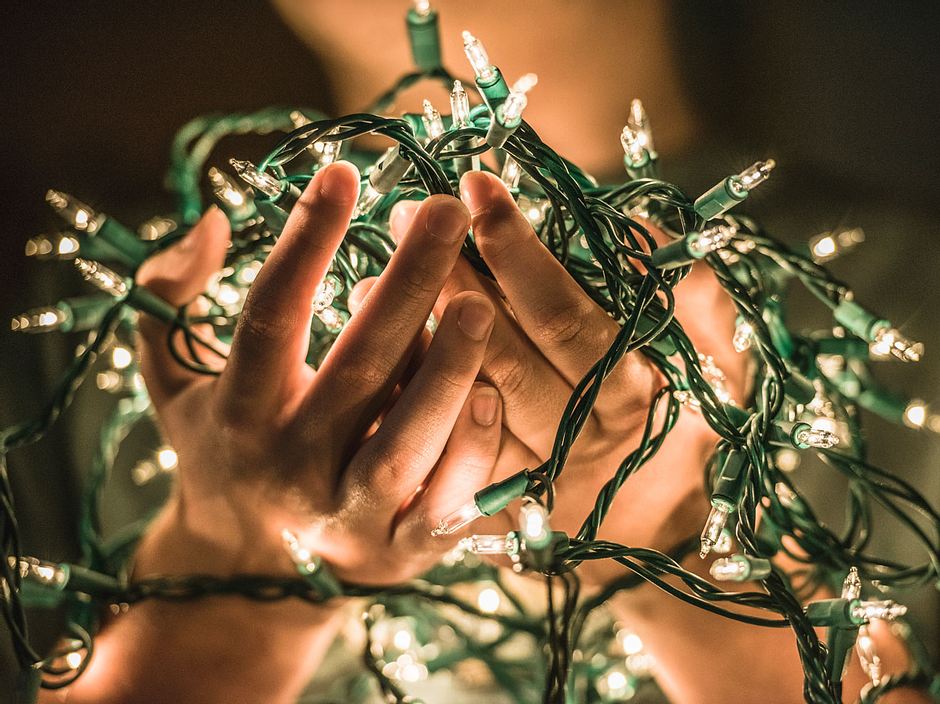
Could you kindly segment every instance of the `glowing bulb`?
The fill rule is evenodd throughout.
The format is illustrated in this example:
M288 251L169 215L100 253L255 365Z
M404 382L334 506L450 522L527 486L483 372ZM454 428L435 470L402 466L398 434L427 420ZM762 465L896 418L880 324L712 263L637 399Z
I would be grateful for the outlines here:
M643 651L644 647L643 642L637 634L625 629L621 629L616 635L616 637L621 646L625 655L634 655Z
M56 253L60 256L68 256L77 253L79 249L79 241L75 237L65 236L60 239L56 248Z
M407 650L411 647L413 639L411 632L408 629L402 628L395 631L392 641L395 648L402 651Z
M156 216L142 223L138 228L138 234L141 239L147 241L153 241L158 240L177 229L177 223L168 217Z
M725 527L731 511L731 507L723 503L715 503L712 507L700 537L700 558L704 559L719 541L722 532Z
M850 601L860 598L862 585L859 577L857 567L851 566L843 582L840 598Z
M862 620L869 621L873 619L893 621L907 613L907 607L892 600L861 600L852 609L852 616L857 619Z
M80 667L82 663L83 658L81 653L77 651L72 651L65 655L65 660L66 664L70 669L74 670Z
M501 122L507 126L515 126L520 120L528 101L527 92L538 83L537 75L529 72L516 81L511 88L509 94L497 109L497 117L501 118Z
M279 180L267 173L260 172L250 161L244 160L230 159L230 163L235 170L239 177L251 186L270 198L278 196L281 192L281 184Z
M62 567L54 563L44 561L31 557L21 557L18 562L13 556L7 558L9 567L18 569L20 577L39 585L56 589L60 589L65 586L68 580L68 574Z
M737 322L733 336L732 343L735 350L739 353L745 352L751 347L754 334L754 326L749 322L741 318Z
M306 575L312 575L319 569L321 561L319 557L313 555L310 550L301 544L297 536L289 530L285 528L281 532L283 544L295 565L300 573Z
M499 592L495 589L488 587L480 591L477 598L477 604L480 610L485 613L490 614L496 613L499 609L501 604L501 598Z
M435 537L439 536L452 535L479 518L483 515L479 508L473 500L464 504L444 517L430 535Z
M759 161L746 169L736 176L732 177L729 184L731 188L738 196L745 196L756 187L768 179L771 172L775 166L775 162L772 158L765 161Z
M920 361L924 352L924 345L919 342L912 342L904 336L895 328L884 326L876 330L870 349L872 354L876 356L885 356L892 355L901 361L910 362Z
M14 317L11 321L11 330L30 333L37 333L53 331L60 328L70 317L64 311L54 307L44 307L30 310Z
M317 287L312 303L314 313L318 314L333 305L336 296L343 291L343 283L335 274L328 274Z
M500 178L508 189L512 189L517 188L521 179L522 169L516 160L507 155L507 156L502 168Z
M470 124L470 106L468 96L460 80L455 80L450 95L451 115L454 128L465 127Z
M262 266L262 262L254 260L242 266L237 272L236 277L241 284L245 285L249 285L254 282Z
M440 112L433 106L429 100L425 99L423 102L423 109L422 122L429 139L433 140L441 136L444 131L444 124Z
M869 678L873 686L877 686L881 683L882 677L882 663L880 658L877 653L874 642L869 633L867 625L860 626L856 643L856 649L863 670Z
M241 302L242 298L242 292L239 288L227 283L220 283L215 293L215 299L222 307L227 308L235 306Z
M464 30L462 33L462 37L464 45L464 50L478 81L487 82L492 81L496 76L495 68L491 64L487 53L481 42L468 31Z
M915 399L908 404L904 411L903 421L907 425L912 428L918 429L923 428L927 420L927 405L921 400Z
M341 141L337 140L329 141L316 141L306 146L307 151L315 157L320 166L324 166L334 162L340 153ZM295 110L290 113L290 118L295 128L300 128L312 123L300 110ZM333 128L323 136L338 134L340 128Z
M852 228L839 231L822 233L811 238L809 242L809 247L812 258L817 263L823 263L831 260L853 249L865 240L864 231L860 228Z
M522 503L520 511L520 529L523 540L527 547L538 548L546 546L551 541L551 533L548 512L544 506L536 501L527 500Z
M429 0L414 0L414 10L416 14L420 17L425 17L429 16L431 12L431 8Z
M211 167L208 172L208 177L217 198L230 207L237 208L245 205L247 198L245 192L225 173L215 167Z
M649 155L640 135L635 129L628 125L624 127L620 135L620 139L628 167L633 168L639 168L645 165L649 159Z
M725 247L729 244L737 233L737 228L732 225L720 224L708 228L699 233L692 233L687 238L687 244L689 252L695 258L702 258L709 253Z
M752 558L742 555L734 555L727 558L719 558L712 563L709 570L712 577L719 581L728 581L741 582L766 578L770 573L771 569L769 560L761 558Z
M353 215L354 218L367 214L377 205L384 195L374 188L371 183L367 183L358 200Z
M798 495L783 482L777 482L774 487L775 494L783 507L788 509L792 507L798 499Z
M101 224L101 220L94 210L69 194L52 189L46 192L46 201L64 220L77 230L92 233L96 231Z
M162 471L170 471L177 467L178 463L178 456L176 451L172 448L168 446L164 446L157 451L157 462Z
M733 548L733 539L730 531L726 527L721 533L717 542L712 548L712 552L719 554L727 554L731 552Z
M839 436L835 433L829 430L817 426L801 427L796 433L794 439L798 444L820 449L829 449L835 446L839 443Z
M518 537L513 533L507 534L490 534L474 535L468 538L463 539L461 542L466 551L481 555L510 555L518 553L520 545Z
M114 369L119 370L125 369L131 365L133 361L133 354L127 347L121 346L115 346L112 351L111 358L111 365Z
M627 121L627 127L631 128L636 134L639 144L652 155L654 154L654 147L652 133L648 116L640 99L633 99L631 103L629 115Z
M317 318L321 321L328 332L335 333L341 332L349 318L347 313L338 310L332 307L328 307L316 313Z
M97 262L81 258L75 258L74 264L86 281L91 283L101 290L116 297L124 296L127 292L127 285L122 277L107 267Z
M135 485L142 486L148 483L152 480L160 473L160 469L155 462L148 460L143 460L135 465L131 471L131 478Z

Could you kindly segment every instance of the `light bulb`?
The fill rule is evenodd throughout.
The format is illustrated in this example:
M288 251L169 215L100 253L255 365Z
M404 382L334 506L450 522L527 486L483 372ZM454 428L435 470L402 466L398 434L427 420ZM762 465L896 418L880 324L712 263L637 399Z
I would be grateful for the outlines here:
M509 94L497 109L497 116L501 118L501 122L507 126L515 126L521 119L522 114L527 104L527 92L537 84L538 79L536 74L529 72L516 81L510 89Z
M710 567L709 571L712 577L719 581L728 581L741 582L752 580L764 579L769 575L771 570L769 561L762 558L751 558L744 555L734 555L727 558L720 558L714 561Z
M355 207L353 215L354 218L368 214L377 205L384 195L375 189L371 183L367 183L363 189Z
M209 181L215 195L222 203L234 209L240 208L246 204L247 200L247 194L224 172L215 167L211 167L208 172Z
M333 273L326 275L321 283L317 286L312 302L312 307L315 314L318 314L328 308L332 305L337 295L342 292L343 288L342 280Z
M631 103L629 115L627 121L627 127L631 128L636 134L639 144L652 155L655 151L653 141L652 133L648 116L640 99L633 99Z
M72 670L78 669L82 663L83 659L82 653L77 651L73 651L66 654L64 658L67 666Z
M802 427L796 431L794 439L798 444L820 449L829 449L835 446L839 443L839 436L835 433L829 430L816 426L810 426L808 427Z
M643 651L644 645L640 637L635 633L626 629L622 629L617 632L616 637L625 655L636 655Z
M117 370L123 370L130 366L133 362L133 353L126 347L119 345L112 348L111 359L111 367Z
M843 599L851 601L859 598L861 594L862 585L859 577L857 568L853 566L849 568L847 575L844 579L840 596Z
M450 95L450 99L452 123L454 128L465 127L470 124L470 106L468 96L460 80L455 80Z
M332 306L316 312L317 318L321 321L328 332L336 334L341 332L349 318L347 313L338 310Z
M717 542L712 548L712 552L719 554L727 554L731 552L733 548L733 540L731 532L726 528L722 530L722 531Z
M279 180L267 173L261 172L250 161L244 160L230 159L230 163L240 178L254 188L270 198L278 196L281 192L281 184Z
M623 128L620 137L621 144L624 152L628 167L633 168L639 168L645 165L649 158L648 152L642 141L640 134L635 129L628 125Z
M722 532L725 527L732 508L723 503L717 503L712 505L710 512L700 537L700 558L704 559L719 541Z
M548 512L544 506L536 501L527 500L521 505L519 521L521 535L526 547L541 548L548 544L551 539L551 532Z
M444 131L444 124L440 112L433 106L429 100L425 99L422 104L423 108L422 122L429 139L432 140L441 136Z
M923 428L927 420L927 407L923 400L915 399L910 402L904 410L903 421L907 426L916 429Z
M687 237L687 246L690 254L696 258L702 258L708 254L728 245L737 233L737 228L732 225L720 224L708 228L699 233L693 233Z
M135 485L139 486L143 486L151 481L160 474L160 469L156 462L149 460L142 460L135 465L131 470L131 478Z
M316 158L319 165L324 166L334 162L338 157L341 145L341 141L324 141L318 140L306 146L307 151ZM290 118L295 128L299 128L307 125L312 122L299 110L295 110L290 113ZM339 128L333 128L324 135L333 135L339 133Z
M739 196L745 196L756 187L768 179L771 172L775 166L775 162L772 158L765 161L759 161L746 169L736 176L732 177L729 184L732 189Z
M320 558L312 554L310 550L301 544L297 536L292 532L286 528L281 531L283 544L295 565L300 573L306 575L311 575L319 569L321 563Z
M752 324L743 318L738 319L733 336L732 343L735 350L739 353L745 352L752 347L752 339L754 335L754 328Z
M875 331L874 338L870 347L871 353L875 356L885 357L890 354L902 361L909 362L919 362L925 352L923 343L911 341L901 334L897 329L886 326L882 326Z
M74 197L66 193L49 188L46 194L46 201L56 212L60 216L75 229L83 232L94 233L101 224L101 219L94 210Z
M161 470L166 471L171 471L178 466L178 456L176 451L172 448L168 446L162 446L157 452L157 462Z
M864 231L860 228L852 228L838 231L821 233L811 238L809 242L809 247L812 258L817 263L825 263L853 249L865 240Z
M500 178L508 189L512 189L517 188L521 178L522 170L518 162L510 156L507 155L501 171Z
M147 241L154 241L158 240L177 229L177 222L170 218L161 216L156 216L143 222L138 228L138 234L141 239Z
M20 332L35 333L49 332L59 329L68 319L66 312L56 307L49 306L32 309L14 317L11 321L11 330Z
M518 537L514 532L507 534L488 534L474 535L461 541L466 551L481 555L513 555L519 553L520 545Z
M788 509L792 507L799 498L797 494L786 484L783 482L777 482L774 487L775 494L783 507Z
M473 69L476 77L479 81L486 82L493 80L496 76L495 68L490 63L488 55L481 42L468 31L464 30L462 33L465 54Z
M124 279L111 269L95 261L79 258L75 258L74 264L84 279L99 289L116 297L121 297L127 294L128 288Z
M499 593L495 588L487 587L480 591L477 598L477 604L480 610L485 613L490 614L496 613L499 609L501 604L501 598Z
M431 8L429 0L414 0L414 10L416 14L420 17L425 17L429 16L431 12Z
M862 600L852 607L852 616L857 619L862 620L869 621L873 619L893 621L907 613L907 607L892 600Z
M881 683L882 677L882 663L880 658L877 653L874 642L868 630L868 626L863 624L859 628L858 637L856 643L856 649L862 669L869 678L873 686L877 686Z
M65 586L68 580L68 573L58 564L31 557L23 557L18 560L11 556L7 558L10 568L17 568L21 578L42 586L59 589Z

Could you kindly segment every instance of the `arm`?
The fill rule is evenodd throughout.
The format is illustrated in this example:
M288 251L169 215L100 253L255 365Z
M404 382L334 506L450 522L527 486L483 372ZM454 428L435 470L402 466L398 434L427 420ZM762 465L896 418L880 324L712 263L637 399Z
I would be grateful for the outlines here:
M279 535L288 528L342 580L370 584L397 583L426 570L451 543L430 538L430 529L464 494L488 483L499 442L500 401L492 387L475 382L493 318L493 306L483 296L468 294L448 305L432 342L424 334L426 319L456 258L470 222L465 207L452 197L437 196L427 199L384 273L315 372L305 363L313 295L345 234L358 191L358 175L352 165L340 163L319 170L297 205L247 297L227 362L217 378L193 375L175 363L165 345L167 331L154 320L141 319L142 369L166 433L181 458L176 493L142 540L135 559L133 580L156 575L296 574ZM299 693L333 638L343 607L337 604L315 606L293 600L261 604L236 596L213 596L187 603L143 601L105 624L89 669L74 685L44 700L83 703L200 701L291 702ZM208 276L221 267L229 235L225 217L211 210L180 245L146 264L137 280L178 306L198 296ZM389 409L389 403L416 346L423 360Z

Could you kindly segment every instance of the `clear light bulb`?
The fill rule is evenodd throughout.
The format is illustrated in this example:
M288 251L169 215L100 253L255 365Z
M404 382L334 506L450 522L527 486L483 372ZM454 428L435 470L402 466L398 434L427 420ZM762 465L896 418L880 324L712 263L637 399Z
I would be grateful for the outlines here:
M500 607L502 599L498 591L491 587L486 587L479 592L477 599L477 603L478 607L483 613L492 614L496 613Z
M844 579L840 596L843 599L851 601L860 598L862 587L861 581L859 577L857 568L853 566L849 568L847 575Z
M159 448L156 454L158 464L161 470L168 472L174 470L178 465L178 454L172 447L164 446Z
M797 431L795 439L797 443L819 449L829 449L839 444L839 436L835 433L831 431L820 427L811 426Z
M450 95L451 115L454 128L465 127L470 124L470 107L469 98L460 80L455 80Z
M340 150L341 141L317 141L307 146L307 151L316 158L320 166L324 166L334 162L337 158ZM300 128L312 123L300 110L295 110L290 113L291 121L295 128ZM337 134L340 128L334 128L325 134L329 135Z
M518 162L510 156L507 155L501 171L500 178L508 189L512 189L517 188L522 176L522 170Z
M9 566L18 570L21 578L39 585L58 589L64 587L68 579L66 571L57 564L32 557L23 557L18 560L11 556L7 558Z
M538 79L536 74L532 73L528 73L523 76L514 83L510 90L509 94L504 101L497 109L502 118L502 122L508 125L513 125L519 121L527 104L527 94L537 83Z
M743 353L750 349L752 345L752 341L754 334L754 327L749 321L742 319L737 322L733 336L732 343L735 350L739 353Z
M369 213L379 202L382 198L383 194L376 190L371 184L367 182L357 202L353 215L354 218L362 216Z
M124 279L111 269L95 261L79 258L75 258L74 264L84 279L102 291L117 297L125 296L128 289Z
M214 194L218 200L231 209L237 209L242 208L248 203L248 198L247 194L229 175L215 167L211 167L208 171L208 178Z
M648 152L642 141L640 133L628 125L623 128L620 137L621 144L626 158L630 166L639 167L643 165L648 159Z
M856 649L862 669L869 678L873 686L877 686L881 683L882 677L882 663L880 658L877 653L874 642L870 635L867 625L860 626L856 643Z
M899 618L907 613L907 607L892 600L862 600L852 608L852 614L854 618L861 620L869 621L873 619L893 621Z
M625 655L635 655L641 653L644 649L644 645L641 638L635 633L627 629L620 629L616 635L616 639L620 645Z
M278 196L281 192L281 184L279 180L267 173L260 172L251 161L244 160L230 159L230 163L240 178L260 192L271 198Z
M746 581L750 572L749 566L745 560L737 560L730 558L719 558L714 561L710 567L709 571L712 577L719 581L733 581L737 582Z
M712 548L712 552L719 554L727 554L733 551L733 540L731 532L726 527L721 533L719 539Z
M495 68L491 64L487 53L481 42L468 31L464 29L462 36L465 54L473 69L476 77L480 81L487 82L493 80L496 76Z
M301 544L297 536L292 532L286 528L281 531L282 542L284 546L298 570L305 574L313 574L319 568L320 562L319 558L313 555L310 550Z
M348 314L332 307L328 307L316 313L317 318L321 321L328 332L336 334L342 331L348 319Z
M450 513L441 520L437 526L430 535L436 536L452 535L479 518L483 515L475 501L471 500Z
M111 352L111 365L113 369L120 370L126 369L133 363L134 359L132 351L128 348L122 345L116 345Z
M927 420L928 413L926 403L919 399L914 399L905 407L903 418L903 422L909 427L916 429L923 428Z
M332 305L337 295L342 292L343 284L341 280L334 274L327 274L322 281L317 287L312 302L313 311L316 315Z
M60 216L76 230L92 233L96 231L101 224L99 216L93 209L69 194L49 188L46 194L46 201L56 212Z
M900 333L896 328L880 327L876 332L870 348L872 355L885 357L891 355L904 362L919 362L924 354L924 344L919 342L913 342Z
M850 251L866 240L864 232L861 228L852 228L837 231L820 233L809 240L809 247L812 258L817 263L824 263Z
M177 229L177 223L171 218L160 216L155 216L142 223L138 228L138 234L141 239L147 241L154 241L158 240Z
M32 309L14 317L11 321L11 330L29 333L37 333L50 332L58 329L68 320L68 316L64 311L52 306Z
M792 507L798 499L798 495L783 482L777 482L774 487L775 494L783 507L788 509Z
M509 555L516 554L519 549L519 542L517 537L512 533L507 534L488 534L474 535L461 541L466 551L481 555Z
M627 121L627 127L631 128L637 134L637 138L641 146L647 150L650 154L654 153L654 147L652 133L649 118L640 99L633 99L631 103L629 115Z
M776 165L774 159L769 159L765 161L759 161L746 169L736 176L731 178L731 187L740 196L744 196L756 187L768 179L771 172Z
M527 500L521 505L519 521L521 534L524 542L527 546L542 547L548 543L551 537L551 532L548 512L543 505L535 501Z
M721 534L727 523L730 513L730 507L724 504L713 504L700 537L700 558L704 559L719 541Z
M441 136L444 131L444 124L440 113L432 104L429 100L425 99L422 105L423 109L422 122L429 139L433 140Z
M690 253L697 258L701 258L710 253L725 247L729 244L737 233L737 229L735 226L726 224L719 224L714 226L707 228L697 235L697 237L693 237L688 240L688 248Z
M427 17L431 14L431 6L429 0L414 0L414 10L417 15L422 18Z

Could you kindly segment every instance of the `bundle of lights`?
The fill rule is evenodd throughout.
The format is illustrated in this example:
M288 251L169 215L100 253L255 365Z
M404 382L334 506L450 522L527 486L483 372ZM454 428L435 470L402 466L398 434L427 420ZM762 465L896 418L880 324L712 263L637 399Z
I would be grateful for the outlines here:
M861 598L865 582L884 590L929 584L938 580L940 515L910 484L866 460L857 407L911 428L940 430L940 422L921 401L903 398L878 385L870 369L877 360L919 361L924 348L855 300L851 290L820 265L861 243L861 230L823 233L798 252L778 242L752 220L730 212L771 175L774 161L764 160L726 177L697 199L661 179L649 120L639 99L632 102L620 140L627 177L621 184L603 185L544 143L522 116L537 78L529 73L510 85L472 33L462 34L474 81L457 81L441 64L437 13L425 2L416 2L406 21L417 70L402 77L369 111L329 120L305 110L281 110L197 119L183 128L174 143L171 182L179 197L179 212L149 220L136 233L64 192L48 191L47 200L68 225L66 233L29 240L26 255L73 261L97 293L26 311L11 322L18 332L84 332L87 336L41 416L2 432L2 604L23 673L22 686L64 687L81 675L93 655L94 635L102 605L118 610L146 598L191 599L223 592L252 598L295 597L320 602L341 594L367 597L365 668L389 701L406 701L408 685L471 658L516 701L564 702L568 691L598 702L631 698L652 666L639 638L625 627L589 618L614 594L646 582L665 587L679 600L758 628L792 628L804 668L806 701L838 703L844 666L854 647L870 679L869 702L904 678L884 678L867 626L872 620L896 620L907 609L894 601ZM200 373L215 373L197 360L209 344L197 326L211 324L222 342L230 340L246 295L301 191L317 170L343 156L367 167L353 221L328 275L316 292L308 363L317 365L349 318L346 295L358 280L381 273L394 248L386 222L396 201L453 193L462 174L476 168L497 171L544 244L579 284L622 328L610 348L573 391L548 460L479 491L436 527L436 535L454 534L522 498L517 530L505 535L471 535L422 580L382 590L338 582L319 558L286 531L283 543L297 566L298 578L187 576L128 583L123 568L144 522L107 541L99 530L98 498L129 429L154 415L135 364L132 337L138 315L153 315L171 325L168 343L179 363ZM81 560L71 565L21 555L5 454L42 438L105 351L110 363L95 376L98 389L121 397L103 431L80 513ZM700 413L720 438L705 478L712 508L701 533L669 553L595 539L620 487L657 452L681 413ZM646 354L667 380L648 410L647 433L612 473L575 535L552 530L553 486L609 372L624 354ZM177 242L200 217L202 175L233 224L233 240L224 269L204 294L206 314L192 318L136 284L134 274L143 261ZM673 291L694 265L710 267L738 310L734 348L753 357L755 398L744 408L734 402L713 359L698 352L674 316ZM838 533L822 524L786 472L799 452L811 452L848 480L846 528ZM923 562L906 565L868 552L873 503L884 507L924 550ZM69 604L68 638L48 658L35 653L27 637L25 607L58 605ZM795 334L784 325L784 288L799 282L832 312L832 327L812 334ZM242 158L205 171L205 159L223 136L286 132L275 148L256 165ZM509 555L516 571L542 577L558 595L545 613L534 613L514 592L506 576L478 555ZM400 91L423 80L442 83L451 91L449 117L425 100L422 114L382 115ZM615 560L630 573L597 595L579 599L578 566L593 560ZM133 466L132 481L144 485L176 470L174 449L163 445ZM715 582L755 582L760 590L729 592L680 566L689 552L726 554L710 566ZM395 142L379 159L355 149L355 139L371 133ZM800 603L820 583L843 584L839 598ZM781 551L806 566L798 579L776 567L771 558ZM462 254L482 275L491 275L469 237ZM636 215L672 235L673 242L658 247ZM532 653L545 653L542 686L532 686ZM516 635L528 640L507 652L496 647ZM179 336L193 352L193 360L176 353ZM471 105L471 84L482 102ZM924 660L918 676L931 677Z

